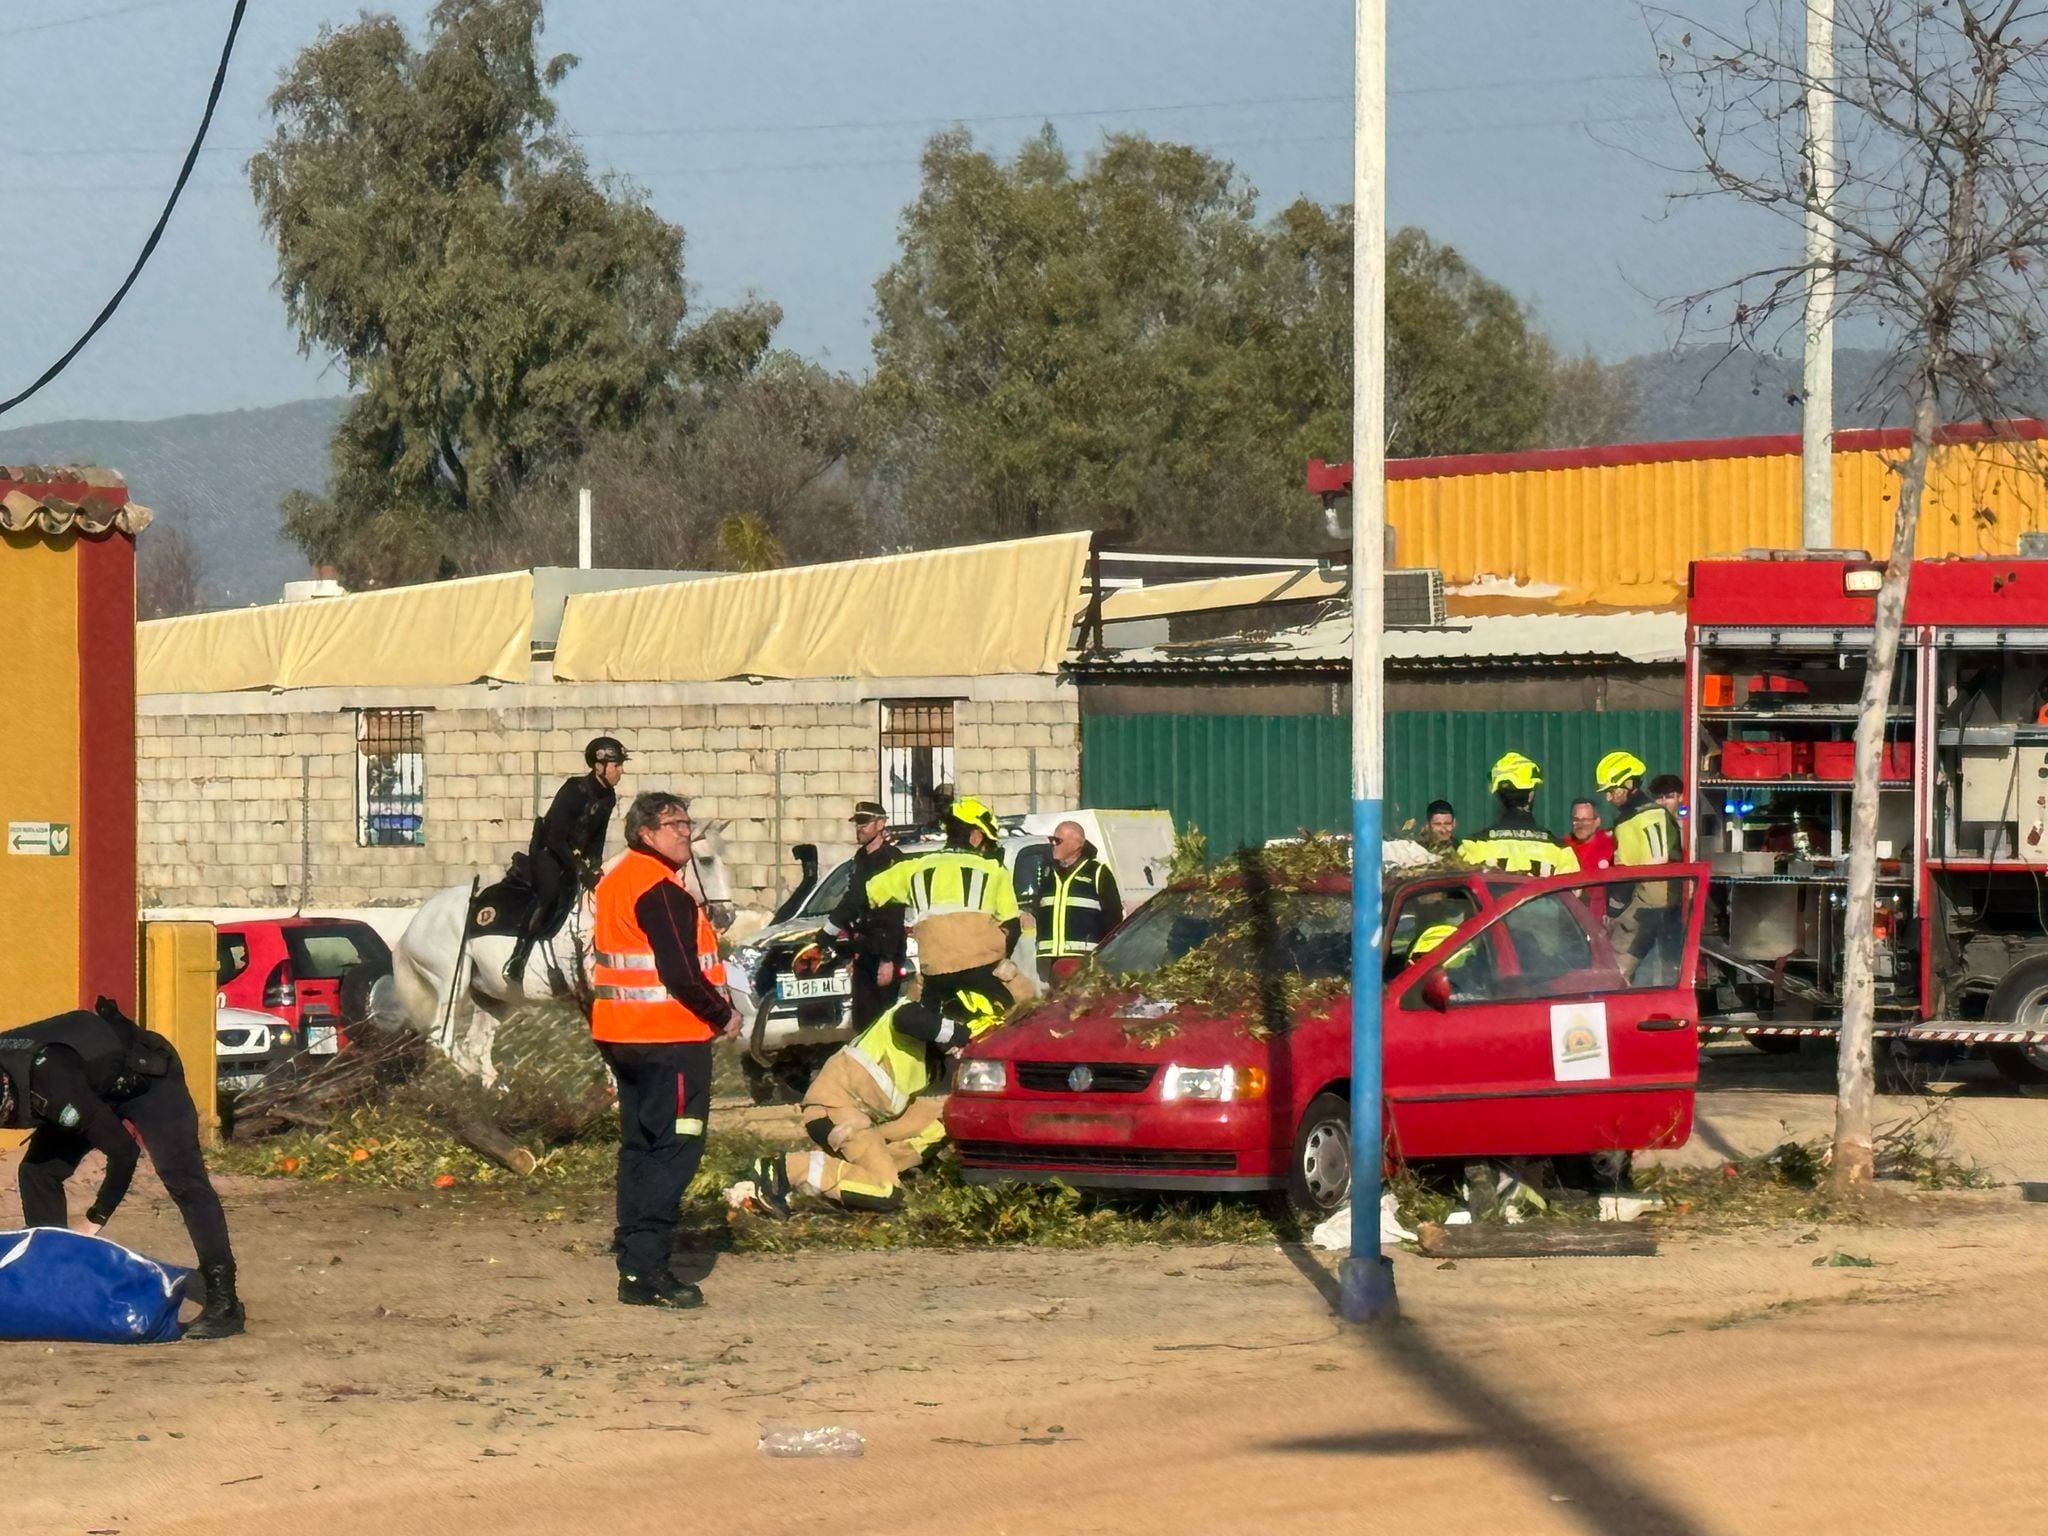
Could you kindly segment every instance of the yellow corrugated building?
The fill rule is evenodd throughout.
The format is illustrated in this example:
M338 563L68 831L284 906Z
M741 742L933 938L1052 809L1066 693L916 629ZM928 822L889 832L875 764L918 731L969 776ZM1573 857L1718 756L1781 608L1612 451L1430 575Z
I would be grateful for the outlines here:
M1799 439L1773 436L1397 461L1388 464L1387 511L1402 566L1438 567L1452 588L1495 580L1528 587L1549 606L1660 607L1680 602L1690 561L1754 549L1795 547L1800 541ZM2020 533L2048 529L2048 424L2026 420L1997 435L1970 428L1950 429L1936 453L1915 542L1918 558L2014 554ZM1834 457L1834 544L1883 555L1889 548L1907 436L1904 431L1838 432Z

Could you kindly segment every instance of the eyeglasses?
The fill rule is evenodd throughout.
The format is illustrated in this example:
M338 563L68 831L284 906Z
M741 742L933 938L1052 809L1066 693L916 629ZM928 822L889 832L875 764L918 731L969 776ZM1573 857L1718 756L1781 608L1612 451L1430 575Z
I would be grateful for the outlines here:
M693 825L689 819L666 819L659 821L655 824L658 830L687 830Z

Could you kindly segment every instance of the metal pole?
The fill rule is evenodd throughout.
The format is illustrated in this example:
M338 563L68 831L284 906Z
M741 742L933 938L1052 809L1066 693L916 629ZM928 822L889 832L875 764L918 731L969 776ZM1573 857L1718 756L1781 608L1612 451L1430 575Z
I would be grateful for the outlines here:
M593 535L592 516L592 493L588 487L579 489L578 496L578 568L584 570L592 569L592 543Z
M1807 154L1810 184L1805 216L1804 256L1808 273L1803 342L1802 423L1802 543L1809 550L1835 547L1832 524L1833 326L1835 244L1829 217L1837 181L1834 123L1833 0L1808 0L1805 29Z
M1381 659L1385 509L1385 0L1354 0L1354 263L1352 473L1352 863L1353 867L1351 1129L1352 1250L1340 1267L1339 1311L1346 1321L1363 1323L1391 1318L1397 1309L1392 1265L1381 1252L1382 1091L1380 897L1383 778L1383 685Z

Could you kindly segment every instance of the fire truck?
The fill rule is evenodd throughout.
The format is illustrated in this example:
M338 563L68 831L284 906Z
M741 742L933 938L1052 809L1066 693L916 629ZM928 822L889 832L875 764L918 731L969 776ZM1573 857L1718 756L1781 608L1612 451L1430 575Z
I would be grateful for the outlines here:
M1892 1084L1911 1083L1938 1060L1981 1049L2012 1082L2048 1085L2048 559L1981 558L1915 562L1880 764L1875 939L1879 1067ZM1694 854L1713 870L1701 962L1702 1028L1746 1036L1764 1049L1796 1049L1800 1037L1836 1034L1841 1008L1853 745L1882 566L1860 552L1752 551L1742 558L1697 562L1690 566L1685 728L1693 762L1687 785Z

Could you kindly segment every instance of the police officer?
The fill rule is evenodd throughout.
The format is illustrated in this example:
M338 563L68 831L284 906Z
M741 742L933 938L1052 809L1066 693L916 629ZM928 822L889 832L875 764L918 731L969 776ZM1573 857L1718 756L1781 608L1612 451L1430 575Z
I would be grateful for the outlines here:
M183 1335L202 1340L241 1334L246 1322L224 1215L200 1154L198 1117L176 1049L160 1035L143 1030L103 997L92 1012L71 1011L0 1033L0 1127L31 1130L17 1178L24 1220L28 1226L63 1227L69 1224L65 1185L88 1150L98 1149L107 1160L102 1184L85 1217L94 1233L107 1224L128 1190L138 1162L137 1136L186 1224L205 1286L203 1309Z
M1680 835L1676 817L1643 791L1646 764L1631 752L1619 750L1606 754L1596 766L1596 784L1615 811L1614 835L1616 868L1642 867L1676 862ZM1632 981L1643 958L1655 952L1668 956L1673 946L1680 893L1676 882L1644 881L1610 887L1609 935L1624 977Z
M913 999L898 1003L825 1063L804 1095L803 1122L816 1148L757 1159L751 1174L760 1202L772 1216L788 1216L790 1195L797 1191L830 1200L850 1210L895 1211L902 1203L901 1179L944 1139L943 1114L948 1095L950 1056L998 1022L998 1007L990 996L969 990L950 992L936 1005Z
M1577 855L1553 833L1535 822L1531 809L1535 790L1543 783L1540 766L1524 755L1510 751L1495 763L1489 781L1501 808L1494 825L1458 846L1459 858L1470 864L1491 866L1505 871L1543 876L1579 871Z
M946 841L944 848L900 860L868 880L864 895L872 908L902 907L908 930L917 947L925 1001L934 1003L947 990L966 988L994 997L999 1008L1007 1007L1021 990L1034 991L1009 957L1022 928L1012 877L1002 860L999 829L989 808L971 796L951 801L945 819ZM799 953L792 965L800 973L817 965L825 949L843 953L850 947L850 904L844 900L825 923L818 943Z
M904 858L903 852L889 836L886 809L876 801L857 802L852 818L856 841L848 890L842 908L851 947L851 1017L856 1028L865 1027L896 1002L901 989L907 949L902 907L872 905L867 898L867 882Z
M617 1082L621 1135L617 1181L618 1299L624 1304L680 1309L703 1305L701 1290L675 1277L668 1266L681 1199L703 1156L710 1097L713 1037L738 1033L738 1020L723 991L725 974L710 918L685 888L680 872L691 862L693 829L686 801L672 794L651 791L635 797L625 818L627 852L596 887L591 1034Z
M1063 956L1088 956L1123 918L1123 905L1115 876L1077 822L1064 821L1055 828L1050 840L1053 862L1043 894L1035 909L1036 948L1041 982L1050 983L1052 963Z
M529 875L535 890L534 902L505 967L505 980L516 987L521 982L531 949L556 931L575 902L579 889L595 889L600 876L606 838L616 799L615 791L629 754L615 737L600 736L587 743L584 755L589 772L563 782L545 815L536 821L528 853Z

